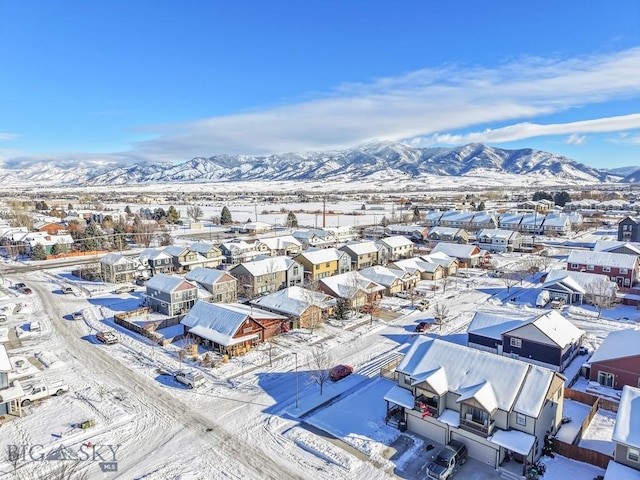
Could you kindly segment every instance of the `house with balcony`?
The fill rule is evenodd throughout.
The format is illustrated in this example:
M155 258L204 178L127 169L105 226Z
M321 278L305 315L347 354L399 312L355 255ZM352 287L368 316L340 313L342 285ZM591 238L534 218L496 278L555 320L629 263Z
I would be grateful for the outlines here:
M479 248L492 252L511 252L518 250L522 247L522 235L516 231L501 229L484 229L479 231L476 238L476 243Z
M424 336L417 336L405 356L396 368L394 375L396 383L384 397L387 404L387 418L401 418L409 430L443 445L454 439L466 444L470 456L494 468L503 462L507 454L515 456L521 463L534 462L542 455L545 435L557 433L562 417L564 377L551 370L514 359Z
M385 287L383 294L387 296L392 296L397 293L408 290L414 290L419 278L417 275L408 273L401 270L380 266L373 266L359 271L362 276L376 283Z
M303 252L303 244L291 235L284 235L275 237L263 238L255 241L255 249L262 254L260 255L279 256L293 256Z
M294 286L280 290L271 294L252 300L250 304L271 312L286 316L289 320L289 328L317 328L334 310L336 303L336 299L330 295L320 292L309 290L298 286Z
M207 300L216 303L233 303L237 301L238 281L233 275L225 271L202 267L197 267L187 273L185 277L186 280L201 287L211 294Z
M149 272L149 276L153 276L162 273L172 273L174 268L173 261L173 257L162 250L150 248L142 251L139 255L139 259L142 265L146 267Z
M436 243L443 242L467 244L469 241L469 234L465 229L452 227L448 227L434 226L429 229L426 236L429 246L433 247Z
M250 243L240 240L236 240L231 242L221 243L220 248L221 252L225 259L225 263L229 265L236 265L240 263L250 261L260 254L256 247L255 243Z
M393 236L397 235L405 237L413 241L421 242L425 240L428 231L428 227L423 226L419 225L390 225L385 228L385 233L389 236Z
M185 273L198 266L203 266L204 258L196 252L191 250L187 247L179 246L166 246L164 252L172 257L174 271L178 273Z
M588 368L588 377L590 381L597 382L601 385L614 389L619 390L625 386L640 387L640 330L628 329L610 332L593 354L586 364Z
M415 277L419 280L437 280L446 276L446 268L441 263L422 260L422 257L414 257L408 259L400 260L392 263L387 266L391 269L397 269Z
M634 285L637 279L639 264L639 257L634 255L621 254L598 251L583 251L573 250L569 255L567 261L567 270L571 271L592 273L606 275L620 287L624 287L628 288Z
M344 251L333 248L324 248L322 249L314 249L306 250L300 254L294 257L294 260L301 264L304 269L304 277L306 281L315 281L324 278L345 273L351 271L351 257Z
M220 248L212 244L204 242L197 242L189 245L189 250L197 253L200 257L200 265L198 266L209 268L217 268L224 262L225 258Z
M387 250L388 254L386 255L389 261L393 262L399 260L413 257L414 253L414 242L403 236L389 236L391 237L382 238L376 241L376 244L381 245Z
M0 416L11 415L21 415L21 399L25 394L18 380L9 381L9 374L12 370L12 366L4 345L0 343Z
M459 260L459 267L462 268L478 267L483 265L489 260L489 255L487 251L482 249L476 245L467 245L444 242L439 242L432 250L431 254L442 253Z
M615 445L614 456L615 462L610 462L605 478L611 478L612 480L637 478L633 474L640 478L640 462L640 388L629 386L625 386L622 391L613 432L612 439ZM624 468L616 469L616 475L611 471L613 463L635 470L632 475L631 472L626 473Z
M154 310L160 313L170 316L180 315L188 312L195 303L198 297L198 287L180 277L163 274L158 274L151 278L146 284L146 304Z
M299 229L292 232L292 236L302 243L304 249L317 248L328 248L337 246L337 242L334 230L333 231L321 229Z
M640 218L636 217L629 216L621 220L618 224L618 235L617 237L618 241L629 242L640 242Z
M339 249L347 254L351 260L351 270L359 270L373 266L378 264L379 248L374 241L353 241L355 242L350 242Z
M116 284L130 282L142 274L141 272L146 271L146 267L142 265L138 259L130 258L117 253L109 253L101 258L99 261L100 270L103 281Z
M551 269L544 278L542 289L549 291L549 298L563 298L567 304L572 304L593 303L593 297L600 296L615 298L618 287L616 283L611 281L607 275L583 272L571 271L556 269Z
M283 288L294 286L301 286L304 279L304 267L296 261L288 257L282 256L277 257L266 257L243 263L235 266L228 271L236 278L244 296L250 298L275 292Z
M580 347L585 336L585 332L579 329L554 309L540 315L525 317L495 315L477 311L467 329L468 338L467 343L469 347L513 358L561 372L565 369L578 354Z

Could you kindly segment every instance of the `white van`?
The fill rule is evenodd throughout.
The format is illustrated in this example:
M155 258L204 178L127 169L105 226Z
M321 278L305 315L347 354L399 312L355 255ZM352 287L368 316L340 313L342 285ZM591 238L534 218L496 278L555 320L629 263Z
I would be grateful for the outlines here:
M199 372L195 370L181 370L174 373L174 379L182 384L186 385L190 388L195 388L205 383L205 379L203 375Z
M39 322L31 322L29 326L29 331L32 332L41 332L41 327Z
M536 307L542 308L544 307L549 303L550 299L550 293L548 290L544 290L539 293L539 294L536 300Z

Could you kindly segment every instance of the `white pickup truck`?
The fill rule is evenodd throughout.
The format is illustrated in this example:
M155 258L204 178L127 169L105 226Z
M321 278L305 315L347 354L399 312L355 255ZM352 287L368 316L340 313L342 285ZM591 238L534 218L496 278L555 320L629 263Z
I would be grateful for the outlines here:
M24 387L24 391L25 393L21 401L21 405L24 406L30 405L33 401L52 396L57 396L69 391L68 385L62 382L56 382L49 385L43 383L39 383Z

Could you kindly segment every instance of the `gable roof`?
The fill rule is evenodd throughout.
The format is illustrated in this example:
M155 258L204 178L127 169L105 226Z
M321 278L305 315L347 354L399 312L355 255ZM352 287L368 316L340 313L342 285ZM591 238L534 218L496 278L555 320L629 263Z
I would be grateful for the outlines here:
M413 378L442 367L446 373L447 391L462 395L469 395L471 390L490 406L495 396L495 407L505 411L513 410L531 417L538 417L552 381L556 374L550 370L513 359L423 336L415 338L408 352L395 370ZM488 386L493 393L493 397L485 392L489 392ZM483 384L489 385L480 391Z
M168 259L172 259L172 256L162 250L154 249L151 248L143 250L139 255L140 260L147 260Z
M338 261L343 255L346 255L346 253L342 251L335 248L329 248L325 249L306 250L299 255L306 259L312 264L316 265L322 263L326 263L334 261Z
M197 243L193 243L188 247L191 251L199 253L203 255L208 253L213 249L220 250L216 246L209 243L203 242L195 242Z
M602 240L598 240L595 244L593 250L596 251L609 251L616 250L620 248L625 248L636 253L636 254L640 255L640 244L636 243L622 241Z
M633 447L640 448L640 389L624 385L616 418L616 421L612 436L612 441Z
M381 238L378 242L382 243L387 246L393 248L410 245L414 245L414 243L410 240L404 236L400 235L395 235L397 236L392 236L384 238Z
M609 280L609 277L603 274L598 274L586 272L579 272L556 269L552 269L548 273L542 288L549 288L555 285L560 284L577 293L586 293L590 288L589 286L595 282L609 282L611 285L612 293L616 291L617 287L616 283Z
M163 274L155 274L146 284L147 290L156 290L166 292L172 292L182 287L191 288L197 288L196 286L180 277Z
M266 238L262 238L256 241L257 245L261 243L267 246L269 249L274 250L284 249L291 245L294 245L301 248L302 244L301 242L291 235L286 235L284 236L272 237Z
M214 304L202 301L197 301L191 309L185 316L180 323L188 327L189 332L207 339L224 346L236 344L257 337L257 334L252 334L236 338L233 337L248 318L248 314L229 308L230 304Z
M356 242L348 243L340 249L347 249L357 255L361 255L371 253L378 253L378 248L375 243L376 242L370 241L362 241L360 242Z
M356 294L359 291L366 293L372 293L384 290L385 287L376 283L365 277L358 272L354 271L320 279L320 282L341 298L348 299L352 299Z
M201 267L196 267L190 271L186 274L185 279L191 281L209 285L215 283L226 276L229 277L229 281L234 280L236 278L224 271L209 268Z
M293 286L278 291L251 301L250 303L259 306L291 315L299 316L312 305L316 305L323 309L335 304L336 302L334 298L326 294L305 289L297 286Z
M374 266L359 270L361 275L370 280L377 283L388 287L393 285L393 283L404 276L404 272L401 270L396 270L381 266Z
M572 250L569 255L567 261L568 264L579 264L605 266L634 269L638 261L638 257L634 255L621 254L599 251L586 251Z
M446 254L451 257L462 258L471 258L479 256L479 251L478 247L474 245L456 244L455 243L439 242L433 249L431 253L437 253L442 252Z
M103 256L100 260L100 263L113 265L120 264L133 264L137 263L133 260L118 253L113 252Z
M632 329L627 329L610 332L589 360L589 364L635 356L640 356L640 330Z
M230 270L233 271L243 267L253 276L258 276L286 271L296 262L290 258L285 256L276 256L263 259L246 262L235 266Z

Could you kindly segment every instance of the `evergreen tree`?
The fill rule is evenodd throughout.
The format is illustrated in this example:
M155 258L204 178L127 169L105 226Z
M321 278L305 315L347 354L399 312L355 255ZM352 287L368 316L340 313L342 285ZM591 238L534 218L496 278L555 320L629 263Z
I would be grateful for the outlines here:
M336 303L336 307L334 312L335 314L336 319L341 320L342 320L346 319L348 311L346 300L342 298L338 298Z
M43 245L39 243L37 243L33 248L31 252L30 258L33 260L46 260L47 255L45 249Z
M389 220L385 217L387 216L383 216L383 217L380 222L381 226L386 227L389 225Z
M67 210L73 210L73 206L70 202L67 207Z
M180 216L179 212L174 206L170 206L167 211L167 223L172 224L177 224L179 220Z
M57 255L61 254L66 253L67 249L66 245L61 243L57 243L52 246L51 253L51 255Z
M162 207L157 207L154 211L152 217L154 220L159 221L166 218L167 217L167 213L165 211Z
M131 209L129 205L127 205L124 210L127 215L131 215L132 213Z
M568 192L563 190L563 191L556 193L554 198L553 199L554 203L559 206L564 207L566 203L570 202L571 198Z
M220 222L221 225L229 225L233 223L231 213L226 205L222 209L221 213Z
M536 192L535 192L532 198L533 201L545 200L549 200L553 201L554 200L552 196L548 193L543 191L538 191Z
M413 222L417 222L420 221L421 217L420 211L418 206L416 205L413 210Z
M486 209L484 201L480 201L480 202L477 207L477 211L484 211Z
M83 251L92 251L99 250L101 245L101 241L100 237L102 233L98 227L94 222L91 222L86 228L84 232L81 242Z
M286 222L287 227L290 228L298 228L298 221L296 216L294 212L293 211L289 211Z

